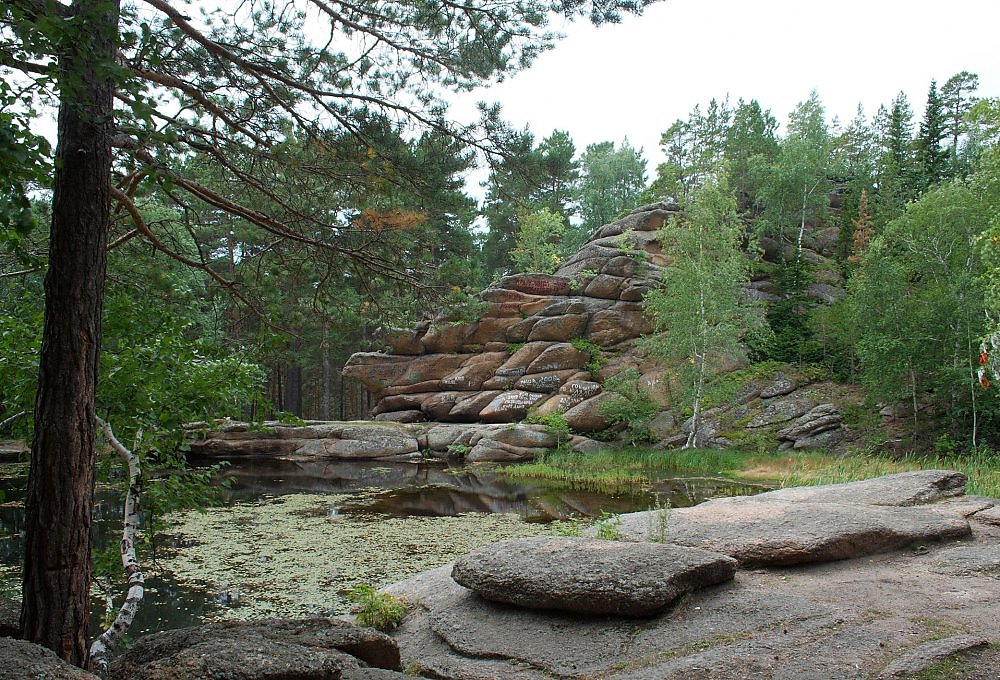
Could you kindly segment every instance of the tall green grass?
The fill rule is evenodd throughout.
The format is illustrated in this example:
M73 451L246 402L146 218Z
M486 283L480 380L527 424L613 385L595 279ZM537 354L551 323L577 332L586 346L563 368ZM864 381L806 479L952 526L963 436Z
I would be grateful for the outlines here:
M564 487L615 493L633 492L649 489L656 481L675 476L707 475L768 481L776 486L800 486L848 482L906 471L924 469L949 469L963 472L968 477L967 494L1000 497L1000 454L987 449L966 455L945 456L912 454L896 457L874 454L856 454L841 456L817 452L778 452L763 454L732 450L715 450L697 449L668 451L637 447L628 447L583 454L562 451L551 453L536 462L500 467L499 472L511 479L543 481Z

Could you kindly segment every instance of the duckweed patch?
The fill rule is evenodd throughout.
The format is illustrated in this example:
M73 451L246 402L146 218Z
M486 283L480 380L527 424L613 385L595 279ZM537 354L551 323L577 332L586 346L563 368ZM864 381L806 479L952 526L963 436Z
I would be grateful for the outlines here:
M350 592L365 582L379 588L446 563L488 543L547 532L544 525L529 523L512 514L469 513L452 517L393 517L360 514L340 515L337 508L348 500L357 502L357 495L323 495L301 494L267 499L261 503L243 503L224 508L175 513L166 517L170 533L178 535L180 545L162 563L183 584L211 583L233 606L221 610L216 619L231 619L346 614L351 610Z

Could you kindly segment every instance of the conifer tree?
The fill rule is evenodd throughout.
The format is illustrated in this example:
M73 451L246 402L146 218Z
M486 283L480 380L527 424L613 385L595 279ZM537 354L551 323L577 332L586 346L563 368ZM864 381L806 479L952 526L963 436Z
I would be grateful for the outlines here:
M941 99L938 93L936 82L932 80L928 93L924 116L920 124L916 145L917 177L917 188L922 191L939 182L946 177L948 162L947 152L940 145L946 135L946 125L945 114Z

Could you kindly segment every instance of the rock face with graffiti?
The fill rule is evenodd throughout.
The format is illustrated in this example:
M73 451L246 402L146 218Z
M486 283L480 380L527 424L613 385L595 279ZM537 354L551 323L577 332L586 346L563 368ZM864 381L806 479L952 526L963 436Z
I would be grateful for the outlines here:
M343 373L361 380L376 400L371 416L379 422L513 423L532 415L560 414L575 433L603 432L610 426L603 404L622 397L607 388L606 381L627 371L662 411L651 423L649 438L670 443L680 442L691 425L671 402L671 374L646 355L639 340L652 329L641 304L645 293L657 286L664 268L672 264L657 240L657 232L678 210L676 205L660 203L644 207L601 229L553 274L517 274L504 277L481 293L483 313L473 322L454 321L444 314L410 329L395 329L384 335L384 351L354 354ZM748 377L736 399L710 406L699 426L699 441L715 447L763 438L786 448L830 447L851 438L843 426L843 412L860 398L851 389L825 389L792 369ZM820 304L843 297L843 282L829 258L838 239L835 233L817 230L806 233L802 255L820 274L804 293ZM748 297L766 302L778 300L775 285L766 274L753 277L744 290ZM776 243L765 237L757 245L763 260L777 261L783 254ZM833 399L824 396L825 391L837 394Z

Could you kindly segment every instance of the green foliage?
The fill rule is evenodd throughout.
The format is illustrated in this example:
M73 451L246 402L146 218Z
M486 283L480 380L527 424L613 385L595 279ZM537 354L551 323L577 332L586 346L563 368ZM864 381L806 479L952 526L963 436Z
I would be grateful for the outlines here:
M973 242L1000 204L1000 184L986 172L967 181L957 180L929 190L873 240L851 285L851 295L859 330L857 348L862 380L873 398L893 403L905 401L910 407L915 433L919 426L921 404L931 403L937 412L947 414L951 436L962 441L976 440L979 430L995 433L1000 425L1000 404L995 395L978 387L975 375L979 340L985 333L988 308L985 304L984 265Z
M590 372L592 380L599 380L600 373L607 360L607 357L601 346L588 339L580 338L576 338L569 341L574 348L588 355L588 360L584 367Z
M531 413L524 421L525 423L538 424L544 425L547 432L556 436L557 440L557 448L561 446L568 441L571 435L571 430L562 411L555 411L544 414Z
M580 205L582 220L581 230L587 233L613 221L623 213L636 207L645 186L646 162L640 150L635 149L625 140L616 150L614 142L609 141L588 145L581 158Z
M450 444L447 448L449 454L456 456L463 459L472 449L472 447L466 444Z
M666 543L667 539L667 532L669 521L669 515L671 507L670 499L663 500L659 494L657 494L652 508L647 529L647 541L657 543Z
M771 361L754 363L746 368L720 374L706 383L702 400L702 406L706 409L725 404L737 394L741 388L753 381L770 378L776 371L789 370L791 367L781 362Z
M674 265L664 269L661 287L649 292L645 297L646 312L653 322L655 334L647 339L646 345L654 355L670 365L679 366L683 379L690 389L687 398L694 406L695 433L699 422L700 401L706 380L715 364L737 358L743 352L739 341L749 332L763 332L762 318L752 304L747 304L740 287L748 281L748 261L741 251L742 227L736 215L736 203L724 181L720 183L711 180L693 193L682 218L672 218L658 236L666 254L674 258Z
M404 603L390 594L377 592L371 585L361 584L352 590L348 597L355 605L355 622L361 626L371 627L386 632L394 630L401 624L406 615L406 607Z
M518 229L514 248L511 252L511 259L517 271L552 273L557 269L561 261L561 242L566 232L565 218L561 214L552 212L547 207L528 214L522 215L518 221Z
M632 445L643 443L648 443L654 439L647 426L649 422L659 411L659 407L651 397L647 389L642 383L641 376L635 368L629 368L608 379L603 386L605 391L616 395L620 398L604 400L598 407L598 412L607 422L610 428L624 425L622 436L624 441Z
M619 541L623 539L620 528L622 523L620 515L602 511L594 526L596 530L594 537L599 540Z
M30 254L27 248L27 238L38 224L36 211L30 198L30 192L47 186L52 168L52 151L48 142L44 137L33 134L30 130L31 119L37 115L29 90L13 87L6 77L0 81L0 246L4 246L24 265L37 265L37 259Z

